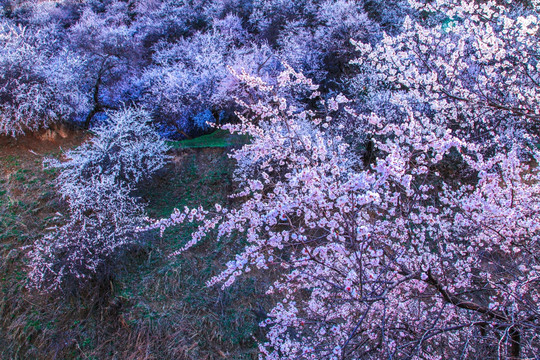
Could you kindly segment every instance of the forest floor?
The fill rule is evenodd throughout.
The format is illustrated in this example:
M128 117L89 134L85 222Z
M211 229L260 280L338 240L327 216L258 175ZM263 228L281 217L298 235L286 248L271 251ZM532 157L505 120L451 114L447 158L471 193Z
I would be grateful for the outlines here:
M62 151L75 147L86 138L81 132L54 138L25 137L16 141L0 137L0 292L0 359L256 359L257 341L263 340L257 327L271 301L263 294L270 280L267 275L253 273L226 290L205 287L206 281L221 270L224 266L243 245L241 239L209 239L180 256L169 256L186 242L195 225L187 225L167 230L162 238L156 233L149 234L147 244L121 263L107 297L100 299L89 296L51 296L26 289L27 261L25 257L29 246L53 226L61 225L67 215L65 205L54 189L55 171L41 166L44 158L61 156ZM167 217L176 208L187 206L212 206L216 203L231 205L227 196L232 190L232 161L226 153L239 142L221 133L174 145L173 159L154 179L140 188L136 194L145 204L151 218Z

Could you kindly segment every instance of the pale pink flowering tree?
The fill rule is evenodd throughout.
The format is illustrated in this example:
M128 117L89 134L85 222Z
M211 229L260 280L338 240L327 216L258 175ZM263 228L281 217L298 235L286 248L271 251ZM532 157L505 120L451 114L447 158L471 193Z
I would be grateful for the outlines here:
M204 222L184 249L194 245L216 228L218 238L238 232L245 234L249 244L209 285L220 283L225 287L251 268L282 267L285 275L269 290L284 299L272 310L264 325L269 327L268 342L260 350L270 358L375 357L405 356L414 354L440 356L464 352L472 355L484 345L502 342L501 351L534 351L538 341L535 337L538 294L538 263L533 250L538 247L538 196L537 174L519 159L529 150L519 149L484 160L468 154L477 154L477 147L454 137L447 129L432 124L427 117L419 121L411 117L401 125L392 125L374 116L369 118L380 154L372 169L361 169L338 136L329 137L328 118L313 117L309 110L299 111L288 106L284 98L273 98L274 88L244 74L239 77L268 95L267 102L248 106L255 123L247 118L230 129L253 136L253 142L233 154L239 164L237 175L243 190L237 195L244 198L239 208L229 210L216 206L215 211L196 209L175 212L170 219L155 223L161 229L187 220ZM455 182L447 183L439 173L455 152L476 176L472 184L456 188ZM303 78L289 70L281 76L279 86L286 87ZM326 102L328 109L343 107L344 97ZM530 341L516 343L519 336Z
M499 137L512 139L525 131L537 135L540 116L538 105L540 86L540 66L538 55L537 36L539 21L537 8L525 9L518 7L499 5L493 0L481 4L457 1L410 2L416 10L431 14L433 20L415 21L408 17L404 21L402 33L393 37L386 35L378 46L355 43L363 55L355 62L363 66L370 65L380 76L379 80L394 90L392 102L399 104L405 103L428 106L435 121L446 124L456 130L461 128L460 135L475 141Z
M272 359L415 358L431 359L492 357L505 358L533 357L540 351L540 257L540 175L537 168L540 153L534 144L538 103L535 72L528 65L512 71L498 62L508 61L491 54L484 64L475 52L490 34L517 47L533 45L538 19L532 15L514 18L525 25L495 33L487 28L514 15L490 2L480 7L463 3L448 9L437 7L432 11L450 11L450 19L457 13L460 20L446 29L437 26L427 28L406 19L405 32L396 39L387 37L372 55L357 62L371 63L384 81L401 83L403 91L393 93L389 102L398 109L391 117L355 114L343 95L323 100L311 81L287 66L273 85L244 73L235 74L251 95L238 124L226 126L231 131L250 135L252 142L232 154L239 164L236 173L239 186L238 207L177 211L168 219L157 221L153 227L164 229L189 220L202 223L182 251L197 244L205 236L227 237L242 234L249 244L208 285L230 286L238 277L253 269L282 269L282 275L268 291L280 300L261 325L267 327L267 340L260 344L261 357ZM366 165L340 136L340 126L334 119L343 110L355 119L374 143L374 160ZM416 47L426 56L436 56L438 43L460 45L460 38L479 34L481 41L464 41L471 48L458 54L458 59L439 54L438 69L452 81L429 72ZM532 51L512 52L517 64L536 64ZM493 83L469 72L480 67L499 81ZM300 94L319 103L315 107L304 106L290 94ZM491 8L497 15L486 17Z

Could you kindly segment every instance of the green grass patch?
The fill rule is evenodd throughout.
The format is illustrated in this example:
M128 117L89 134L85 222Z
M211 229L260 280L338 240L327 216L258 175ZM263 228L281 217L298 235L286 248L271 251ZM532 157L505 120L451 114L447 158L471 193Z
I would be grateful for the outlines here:
M172 141L168 144L174 149L182 149L211 148L224 148L240 146L248 142L248 137L236 134L232 134L225 130L219 129L211 133L196 138L179 141Z
M218 240L211 236L182 255L171 257L172 253L181 248L190 238L190 234L196 228L196 224L186 224L165 230L163 238L156 235L154 243L150 247L148 257L135 268L130 266L120 279L118 294L132 306L123 315L132 327L169 335L171 342L163 343L159 340L151 341L156 350L152 354L159 358L185 358L189 359L220 358L225 354L234 359L256 359L257 339L261 339L258 324L261 320L254 310L267 301L264 294L267 284L263 281L247 277L228 289L222 290L218 287L206 288L206 282L224 268L224 264L232 258L245 245L242 238L236 237ZM168 217L177 208L202 206L208 208L216 203L227 204L231 189L233 164L224 151L216 149L187 152L181 155L182 161L169 166L166 177L137 194L148 204L147 210L150 216L156 218Z

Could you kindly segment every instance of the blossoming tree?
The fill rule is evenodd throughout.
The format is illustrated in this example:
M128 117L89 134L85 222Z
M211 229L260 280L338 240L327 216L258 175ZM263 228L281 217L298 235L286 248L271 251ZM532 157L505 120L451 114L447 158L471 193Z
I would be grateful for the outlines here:
M458 138L446 127L434 124L427 116L417 120L411 112L402 124L396 125L374 115L366 118L378 151L376 163L367 169L362 167L360 158L355 158L341 138L331 130L331 117L318 117L316 112L289 105L286 98L274 96L292 85L315 89L311 82L289 68L281 75L276 88L244 74L238 76L250 86L256 88L264 99L255 104L245 104L251 115L228 129L251 135L253 142L232 154L238 162L239 198L244 199L238 208L227 210L216 204L215 210L187 209L155 224L162 229L187 220L203 222L183 250L196 244L205 235L214 234L219 238L241 232L250 244L208 285L230 286L237 277L253 268L283 268L283 277L268 290L282 299L262 325L268 327L268 342L261 344L261 352L269 358L334 358L426 356L440 357L463 353L471 355L497 343L504 354L533 353L537 346L538 263L535 254L538 244L538 173L529 165L538 159L538 151L519 146L484 159L478 146ZM464 167L461 185L441 174L453 160ZM330 112L338 110L348 101L343 97L337 97L321 103Z
M19 25L5 18L0 18L0 135L16 136L48 127L61 120L69 119L79 113L85 111L88 101L83 92L79 89L80 79L77 74L83 66L85 62L67 51L59 51L53 47L57 41L55 35L40 31L32 27Z
M357 62L374 68L378 81L394 88L389 101L397 110L389 117L376 114L355 114L343 95L323 100L312 82L288 67L273 85L243 73L236 75L253 95L240 124L227 126L228 130L250 135L252 142L231 154L238 161L239 207L177 211L169 218L153 225L162 229L187 220L202 222L183 251L210 234L220 238L241 232L249 244L208 285L230 286L238 276L253 269L280 268L284 273L268 291L281 299L261 325L267 328L267 340L259 346L265 358L423 358L476 357L486 353L508 358L531 356L539 351L539 280L540 192L537 165L540 153L535 145L538 110L538 56L535 48L538 17L532 12L523 18L492 2L482 5L454 2L447 7L436 2L417 6L446 21L431 25L406 19L402 34L385 38L377 49L357 42L358 50L371 50ZM374 160L365 166L340 135L340 126L332 117L342 110L354 118L375 145ZM289 94L302 91L320 103L314 108L292 101L282 94Z
M31 286L50 292L60 290L71 292L79 290L93 281L99 285L108 284L113 277L114 262L118 260L121 253L133 247L138 242L137 227L144 223L144 208L131 194L134 187L164 165L167 157L164 153L168 148L165 143L148 123L150 119L149 112L139 108L131 109L127 108L110 114L110 121L94 129L96 137L77 148L66 153L67 161L49 160L48 166L62 170L56 182L60 193L67 202L70 215L66 224L50 232L34 245L29 255L30 263L29 281Z

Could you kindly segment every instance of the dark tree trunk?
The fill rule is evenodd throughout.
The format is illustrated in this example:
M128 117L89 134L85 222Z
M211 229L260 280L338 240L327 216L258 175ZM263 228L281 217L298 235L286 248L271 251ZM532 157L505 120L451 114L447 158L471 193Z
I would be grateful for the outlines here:
M85 129L88 130L90 126L91 121L96 114L101 111L103 107L102 107L100 103L99 96L100 87L102 83L102 76L105 69L105 64L107 59L105 59L102 64L98 72L98 75L94 86L93 93L93 99L94 105L92 109L85 119L84 126Z
M519 330L515 328L511 328L509 331L510 340L509 351L511 359L520 359L521 347L521 335Z

